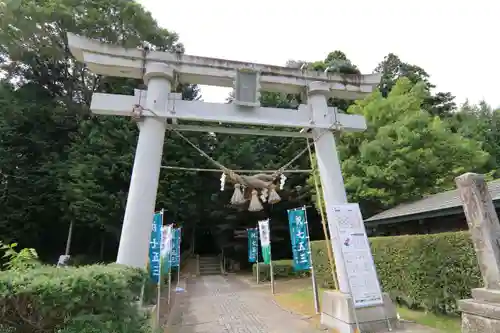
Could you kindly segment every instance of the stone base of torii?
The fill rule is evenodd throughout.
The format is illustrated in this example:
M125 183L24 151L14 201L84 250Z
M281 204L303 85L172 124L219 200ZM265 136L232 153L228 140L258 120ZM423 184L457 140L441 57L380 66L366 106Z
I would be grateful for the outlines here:
M484 287L472 290L472 299L463 300L459 302L459 307L462 312L462 333L500 333L500 224L486 181L482 175L467 173L456 178L456 183L459 191L479 266L484 282Z
M334 74L304 71L291 68L200 57L173 53L152 51L146 54L140 49L127 49L68 34L69 48L77 60L85 63L92 72L102 75L143 79L147 87L146 96L131 96L94 93L91 106L92 113L121 116L130 116L135 105L139 104L143 110L139 123L140 132L137 145L117 259L118 263L144 268L146 262L151 223L155 205L165 133L168 127L166 120L170 118L180 131L185 120L217 123L241 124L309 129L301 132L279 131L280 136L295 136L313 137L324 198L326 205L347 204L347 199L332 128L340 127L345 131L362 131L366 129L364 116L345 114L327 105L327 98L357 99L371 93L380 80L380 74L361 75L351 78ZM336 227L331 227L330 231L339 287L338 291L325 291L322 307L322 322L338 333L355 333L359 327L362 332L385 332L389 328L395 329L397 325L396 310L389 297L384 295L384 304L355 309ZM249 100L228 104L206 103L199 101L181 101L171 93L171 86L176 83L209 85L232 87L238 79L247 80L255 75L256 91L239 95ZM306 93L308 105L302 105L296 110L260 107L258 102L259 90L287 93ZM191 127L190 130L212 132L233 130L236 134L248 134L248 130L207 126ZM327 218L330 225L335 222L333 209L327 209ZM265 135L264 131L257 130L250 134ZM370 282L379 284L378 278L372 276ZM250 80L239 87L248 87ZM236 84L236 97L239 88ZM375 270L373 263L370 269Z

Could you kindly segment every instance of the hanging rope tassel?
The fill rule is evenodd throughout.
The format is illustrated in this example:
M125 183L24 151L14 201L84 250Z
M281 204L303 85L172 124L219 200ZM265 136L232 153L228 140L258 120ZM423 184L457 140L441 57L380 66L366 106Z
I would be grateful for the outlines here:
M223 172L220 180L220 191L224 191L226 178L226 174L224 173Z
M268 194L268 190L267 188L263 188L261 191L260 199L264 204L267 200Z
M263 207L258 197L258 191L254 189L253 189L251 193L251 198L248 210L252 212L260 211L263 210Z
M268 202L272 204L275 204L281 201L281 197L278 194L276 190L276 186L275 184L271 184L270 186L269 193Z
M234 205L238 205L244 203L245 201L245 199L241 189L241 185L239 184L235 184L234 187L234 192L230 201L230 203Z

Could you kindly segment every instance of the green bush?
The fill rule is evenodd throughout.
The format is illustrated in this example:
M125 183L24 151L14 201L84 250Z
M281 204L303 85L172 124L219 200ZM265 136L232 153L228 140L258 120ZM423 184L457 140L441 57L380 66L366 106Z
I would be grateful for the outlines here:
M468 232L457 232L426 235L398 236L394 237L379 237L370 239L372 251L382 289L390 294L394 300L411 308L418 308L440 313L452 314L458 313L457 300L469 298L471 289L480 286L482 280L472 243ZM333 285L324 241L312 242L313 258L319 285L325 287L332 287Z
M273 265L274 279L293 278L304 277L309 275L309 271L301 271L295 272L293 266L293 260L275 260L277 261L272 261ZM270 266L263 263L259 263L259 281L270 281ZM257 275L257 264L253 264L252 269L255 279Z
M94 265L90 266L57 268L53 266L48 266L20 271L0 271L0 322L5 326L1 329L10 329L16 332L32 333L77 333L111 332L118 333L141 333L150 331L148 318L147 314L141 312L136 303L143 282L146 276L145 271L114 264L110 265Z

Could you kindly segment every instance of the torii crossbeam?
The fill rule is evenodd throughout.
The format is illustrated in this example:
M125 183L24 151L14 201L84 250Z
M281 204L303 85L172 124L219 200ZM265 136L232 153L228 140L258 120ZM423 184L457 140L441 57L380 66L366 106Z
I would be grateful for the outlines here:
M232 129L214 126L204 126L182 125L183 120L217 123L228 123L296 128L296 131L279 131L279 136L310 136L314 139L325 202L329 204L341 204L347 202L334 136L331 129L339 126L346 131L362 131L366 129L366 123L363 116L343 114L327 106L327 98L358 99L371 92L381 79L379 74L361 75L355 78L347 78L336 75L282 67L152 51L145 55L142 50L123 48L68 34L69 48L78 61L84 62L92 72L103 75L144 79L148 92L136 90L134 96L94 93L91 106L92 113L107 115L130 116L134 105L140 103L144 110L139 126L140 130L118 253L117 262L137 267L145 267L146 263L152 216L154 210L162 157L165 131L170 125L181 130L269 135L277 135L271 131L256 131L242 128ZM307 93L308 104L300 106L297 110L238 105L237 103L223 104L194 101L182 101L177 94L171 93L172 82L232 87L241 69L250 69L258 74L259 90L289 93ZM348 293L347 277L341 257L337 233L331 233L340 291ZM328 221L333 221L332 212L327 210ZM174 125L166 123L166 119L174 119ZM309 134L305 131L299 132L303 128L311 129Z

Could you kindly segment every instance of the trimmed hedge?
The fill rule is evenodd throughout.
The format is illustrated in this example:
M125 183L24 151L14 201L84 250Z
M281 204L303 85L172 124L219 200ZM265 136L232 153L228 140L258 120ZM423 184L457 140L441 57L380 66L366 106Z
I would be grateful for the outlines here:
M36 332L45 333L92 333L96 332L135 333L141 333L150 332L148 314L142 312L136 303L143 282L146 277L145 271L114 264L110 265L94 265L90 266L57 268L52 266L18 271L0 271L0 321L3 325L2 329L26 333Z
M378 274L383 290L389 293L393 299L411 308L419 308L435 312L448 314L459 313L457 306L457 300L471 297L471 289L482 285L482 279L472 242L468 232L457 232L425 235L371 238L371 245Z
M482 280L473 246L468 232L453 232L436 234L370 238L371 247L382 289L391 295L392 299L411 308L422 309L438 313L453 314L458 313L457 300L471 297L471 289L482 285ZM325 288L333 288L333 283L324 241L316 241L311 243L312 254L318 285ZM293 263L290 259L274 262L275 268L275 278L296 277L299 273L293 272ZM269 273L268 267L263 273L262 277L268 279Z
M273 270L275 279L286 278L297 278L302 277L309 276L309 272L300 271L296 272L293 267L293 260L273 260ZM270 281L270 266L263 263L259 263L259 281ZM257 263L252 265L253 276L256 277L257 275Z

